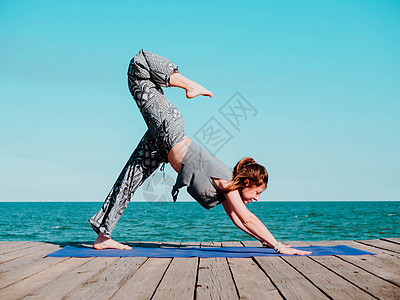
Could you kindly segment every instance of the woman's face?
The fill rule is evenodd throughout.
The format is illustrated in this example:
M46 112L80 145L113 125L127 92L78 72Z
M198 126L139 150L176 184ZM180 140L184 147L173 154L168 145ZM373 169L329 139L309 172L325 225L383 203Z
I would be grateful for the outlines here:
M258 201L259 194L265 190L266 186L266 184L264 183L260 186L254 185L250 186L249 181L248 179L245 179L246 187L241 190L239 190L242 200L244 203L245 204L251 203L253 200Z

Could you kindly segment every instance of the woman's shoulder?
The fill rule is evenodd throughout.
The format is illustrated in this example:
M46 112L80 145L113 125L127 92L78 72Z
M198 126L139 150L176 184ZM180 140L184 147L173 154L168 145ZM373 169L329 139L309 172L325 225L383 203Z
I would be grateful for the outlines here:
M232 182L229 180L218 178L213 178L213 180L218 189L226 189L229 185Z

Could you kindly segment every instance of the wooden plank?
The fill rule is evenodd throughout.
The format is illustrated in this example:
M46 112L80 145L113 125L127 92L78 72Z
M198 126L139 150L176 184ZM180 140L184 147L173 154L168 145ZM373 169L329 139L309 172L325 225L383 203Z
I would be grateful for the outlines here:
M36 250L39 251L42 249L47 247L48 246L44 243L35 243L35 244L4 254L0 256L0 265L6 262L11 261L24 256L28 253L30 253L36 251Z
M88 262L78 267L63 274L54 280L39 289L29 293L29 295L25 296L24 299L47 299L51 300L56 299L61 299L70 293L75 289L91 278L100 273L118 259L117 257L97 257L93 259L86 258Z
M200 242L182 242L180 246L181 247L200 247Z
M5 249L12 248L21 244L21 245L26 244L31 242L28 241L3 241L1 245L0 243L0 249L2 252L4 248Z
M180 246L180 242L163 242L160 244L160 248L179 248Z
M382 240L395 243L398 244L400 244L400 238L381 238L381 240Z
M8 247L14 247L15 245L22 244L31 243L31 241L2 241L2 245L1 243L0 248L1 249Z
M200 242L182 242L180 246L182 249L182 247L189 248L196 247L200 247Z
M111 299L150 299L158 285L164 273L171 261L171 258L149 258L125 283L112 297Z
M222 246L222 243L221 242L209 241L205 241L200 243L200 247L214 248L215 247L217 248Z
M26 296L44 286L55 280L59 277L68 272L88 262L94 258L68 258L44 270L26 278L19 281L5 288L0 290L0 295L2 299L12 300L13 299L19 299Z
M312 256L311 259L321 264L336 274L357 286L357 287L380 299L396 299L396 295L400 295L400 288L356 266L337 257L329 256Z
M5 254L17 251L25 248L34 247L38 245L43 244L42 242L34 242L26 241L22 241L20 242L11 242L6 245L1 249L0 250L0 257Z
M278 291L271 282L269 278L265 274L251 258L227 258L228 264L234 280L240 299L282 299ZM244 247L240 242L222 242L222 246L227 247Z
M27 278L31 276L55 265L59 263L68 259L64 257L60 258L61 257L46 257L48 258L41 259L34 263L11 271L0 275L0 290Z
M188 299L193 299L194 296L196 279L198 259L196 257L186 258L182 258L174 257L166 272L152 299L160 299L164 300L172 299L170 300L179 299L185 300Z
M194 297L196 277L197 275L198 258L193 257L191 258L173 258L173 259L166 272L152 299L190 299ZM201 243L197 242L182 242L179 247L199 247Z
M186 258L179 258L175 257L170 264L161 281L152 299L192 299L194 296L198 260L196 257ZM180 243L174 243L168 242L166 243L162 243L161 247L181 247ZM186 247L183 244L182 247Z
M364 244L369 245L382 249L390 251L397 253L400 253L400 244L398 244L382 240L375 239L373 240L357 240L357 242Z
M309 242L307 241L285 241L284 243L288 245L289 245L294 248L299 247L301 247L309 245Z
M290 245L293 247L298 247L306 245L308 245L308 242L300 241L285 241L282 243L289 245ZM246 240L240 242L244 245L248 245L246 244L252 245L252 247L263 247L262 243L256 240Z
M39 246L31 248L27 248L23 250L23 253L20 253L22 256L13 260L5 262L0 265L0 274L11 271L15 272L19 268L25 268L38 261L44 258L48 254L57 250L60 248L58 245L48 244L43 244Z
M108 299L113 296L139 268L148 258L142 257L121 257L112 263L107 269L91 278L79 287L66 296L65 299Z
M222 242L208 241L203 241L205 242L201 242L200 245L201 248L220 248L222 246Z
M197 269L197 258L194 257L190 258L182 258L176 257L173 258L164 275L152 298L153 299L188 299L193 298ZM175 242L163 242L160 247L163 248L179 248L181 243Z
M262 243L256 240L244 240L240 242L244 247L261 247L262 245ZM249 245L251 246L246 246Z
M352 256L342 255L336 256L345 261L353 264L381 278L400 286L400 259L395 256L386 254L389 252L374 247L365 245L352 241L341 241L340 244L345 245L366 251L373 252L377 253L377 255L372 255ZM313 245L330 246L334 243L329 241L323 242L314 242Z
M328 299L328 297L324 294L299 272L279 257L254 257L254 259L260 266L280 292L286 299ZM261 244L257 241L244 241L243 244L248 247L256 247Z
M112 298L116 299L120 297L123 299L135 299L150 298L158 284L167 267L171 260L170 258L165 259L160 257L159 262L157 262L156 258L143 258L145 259L144 263L140 264L136 270L131 277L124 281L118 290L113 294ZM156 241L142 241L136 242L139 247L148 248L155 248L160 247L161 243ZM131 288L135 288L135 294L133 295L130 290ZM146 277L146 272L150 272L151 276ZM149 290L153 287L152 291Z
M282 256L283 259L320 289L323 293L334 299L374 299L374 298L362 290L336 274L322 266L320 264L306 256Z
M384 273L388 276L394 278L398 282L398 274L394 274L381 269L383 263L378 260L377 256L370 255L356 256L351 256L344 255L340 256L312 256L311 259L323 265L327 268L355 285L361 289L378 298L391 299L396 299L395 295L400 293L400 288L379 277L373 272L366 271L363 267L366 267L373 271ZM329 242L311 242L312 245L341 245L346 244L350 246L350 241L331 241ZM389 259L394 264L398 264L399 259L387 255L383 257ZM358 260L358 264L351 263L349 260ZM356 248L360 248L361 244L356 244ZM364 262L362 266L360 262Z
M119 284L119 289L111 296L114 298L118 297L122 297L122 299L126 299L130 298L135 299L139 299L149 297L153 294L154 290L157 287L158 283L169 264L171 259L170 258L164 259L163 258L157 263L156 258L142 258L142 260L134 260L131 266L127 266L132 268L132 272L128 278ZM156 241L142 241L137 243L137 247L150 248L155 248L160 247L161 243ZM137 289L137 293L134 295L128 291L132 288ZM151 272L151 277L150 275L147 279L145 273L147 272ZM150 293L151 287L155 288ZM157 270L157 265L161 266Z
M196 299L239 299L236 289L226 258L200 258L199 261L198 272L195 295ZM222 243L210 242L202 242L200 247L220 247Z
M138 246L141 247L151 248L155 248L160 247L161 243L160 242L152 241L141 241Z
M262 243L260 241L254 240L244 240L240 242L240 243L244 245L248 245L246 244L253 245L250 247L263 247ZM291 244L289 245L294 246L298 244L296 243L304 244L304 242L300 241L284 241L285 244Z
M249 243L250 245L254 245L251 247L261 247L263 246L261 242L258 241L253 239L254 240L247 240L241 241L242 244L246 244ZM292 246L293 247L304 245L304 243L308 243L307 242L301 241L281 241L284 243Z

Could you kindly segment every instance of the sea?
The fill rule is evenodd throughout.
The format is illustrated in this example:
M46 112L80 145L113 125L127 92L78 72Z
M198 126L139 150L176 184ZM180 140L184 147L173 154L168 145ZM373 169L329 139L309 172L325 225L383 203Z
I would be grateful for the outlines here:
M286 241L356 240L375 239L387 237L400 237L400 201L354 202L319 201L300 202L267 202L253 202L247 206L266 226L276 239ZM111 236L118 241L171 241L176 242L201 241L237 241L254 239L234 226L221 205L207 211L195 202L131 202L119 221ZM78 242L92 242L97 237L87 220L103 206L101 202L0 202L0 241L36 241L57 243Z

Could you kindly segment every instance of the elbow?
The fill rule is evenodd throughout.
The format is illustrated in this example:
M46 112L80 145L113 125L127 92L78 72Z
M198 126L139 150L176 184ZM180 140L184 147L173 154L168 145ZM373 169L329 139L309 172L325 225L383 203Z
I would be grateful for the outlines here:
M251 224L256 224L258 220L258 219L254 214L250 214L248 215L244 218L242 220L243 225L246 227L253 225Z

